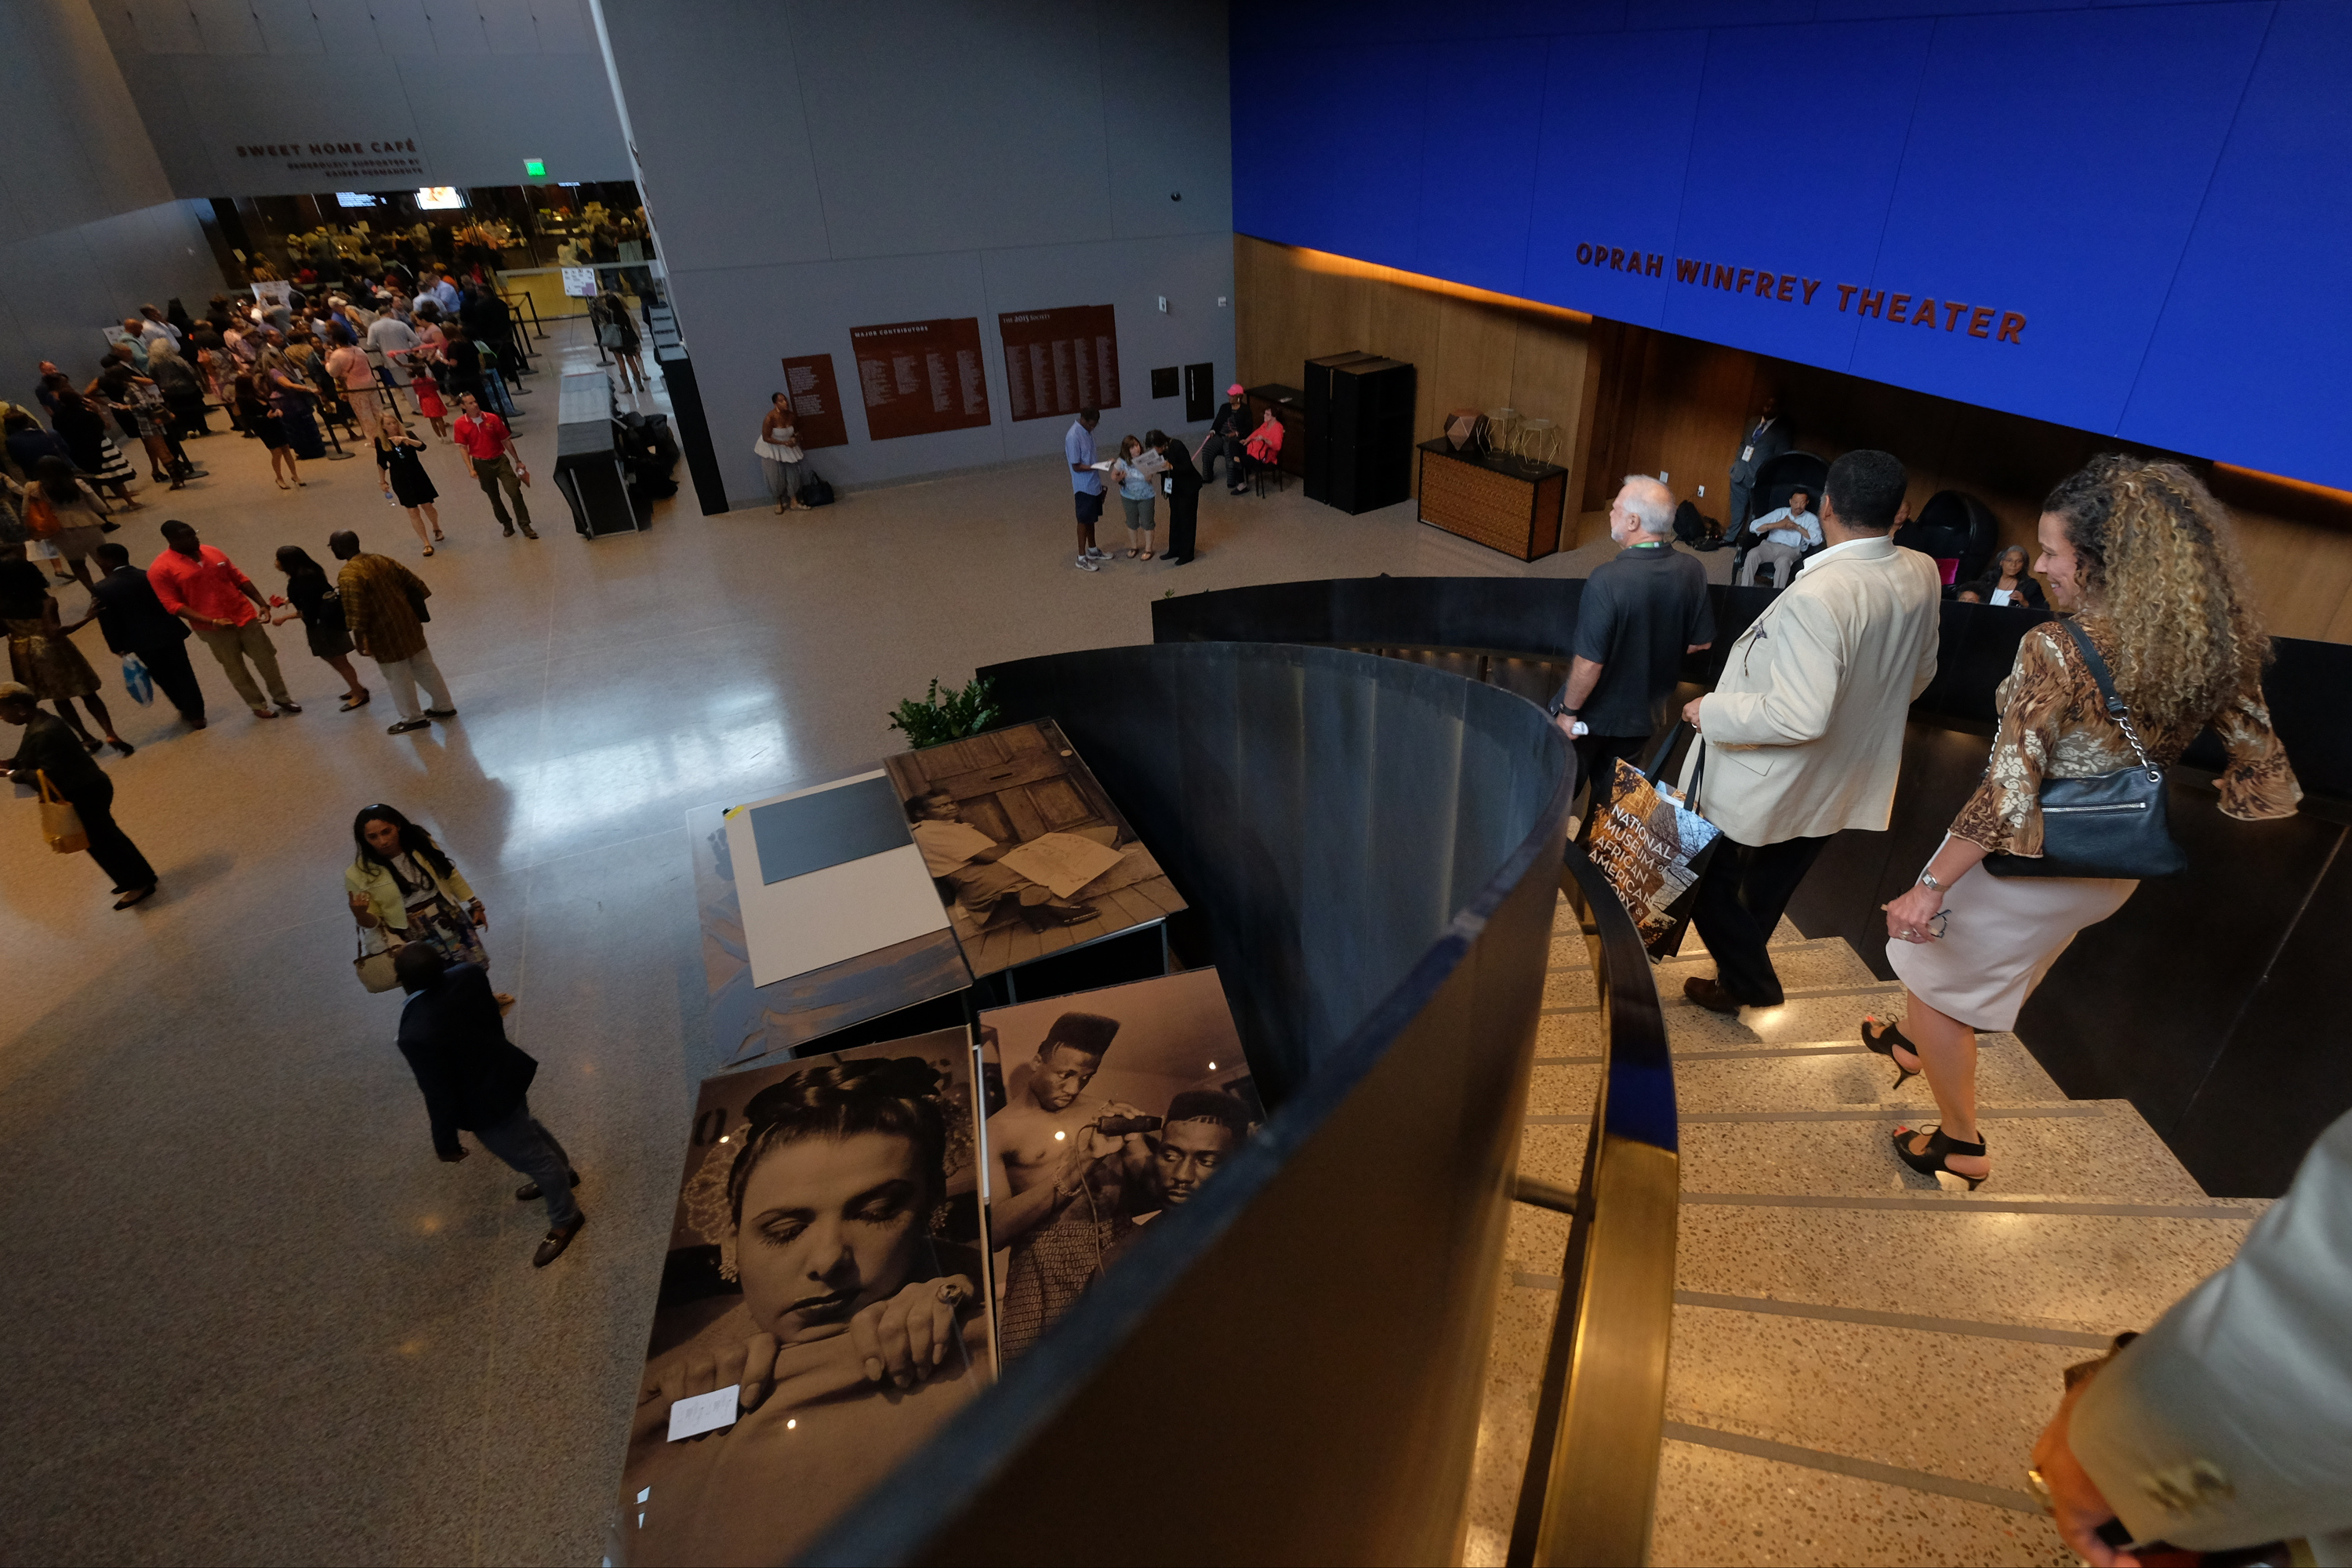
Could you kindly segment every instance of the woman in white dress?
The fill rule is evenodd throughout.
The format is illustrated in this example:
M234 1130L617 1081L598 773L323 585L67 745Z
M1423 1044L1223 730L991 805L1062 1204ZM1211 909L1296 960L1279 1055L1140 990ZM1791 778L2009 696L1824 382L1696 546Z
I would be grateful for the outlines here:
M1886 905L1889 962L1906 989L1901 1026L1862 1026L1864 1044L1897 1065L1897 1084L1924 1068L1942 1119L1935 1129L1897 1131L1894 1152L1917 1173L1979 1185L1991 1168L1976 1119L1976 1031L2011 1029L2024 1001L2080 930L2115 914L2138 885L2126 879L1991 875L1978 868L1990 854L2038 859L2045 853L2040 793L2044 780L2089 778L2136 765L2132 740L2106 708L2095 676L2066 626L2047 623L2029 630L1998 696L2002 712L1984 778L1913 888ZM2227 514L2200 482L2179 465L2108 455L2061 482L2044 502L2035 570L2106 666L2149 762L2169 765L2209 724L2225 744L2229 766L2219 781L2221 810L2241 821L2291 816L2302 794L2271 726L2259 679L2268 646L2246 587Z
M754 452L760 457L777 513L813 510L798 500L803 472L804 454L798 441L796 420L788 394L780 391L772 397L772 406L764 417Z

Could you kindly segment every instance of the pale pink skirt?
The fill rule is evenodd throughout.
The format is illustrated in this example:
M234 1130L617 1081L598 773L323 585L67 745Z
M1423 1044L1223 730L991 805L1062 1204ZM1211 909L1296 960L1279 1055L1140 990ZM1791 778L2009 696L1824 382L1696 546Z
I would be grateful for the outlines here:
M1943 907L1950 911L1944 938L1925 944L1888 940L1887 961L1908 990L1930 1006L1982 1032L2011 1030L2023 1003L2080 931L2114 915L2137 889L2137 879L1995 877L1980 867L1972 870L1944 895Z

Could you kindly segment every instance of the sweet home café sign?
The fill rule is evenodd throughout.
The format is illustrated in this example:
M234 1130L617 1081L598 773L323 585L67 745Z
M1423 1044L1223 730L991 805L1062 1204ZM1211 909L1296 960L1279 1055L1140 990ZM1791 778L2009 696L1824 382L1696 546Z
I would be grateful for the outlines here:
M357 188L381 188L386 182L398 183L424 174L425 163L414 137L341 140L296 140L234 144L235 158L257 162L258 166L316 179L347 179Z
M1893 326L1907 326L2000 343L2020 344L2029 319L2022 313L1998 306L1837 283L1761 269L1678 257L1673 258L1675 282L1749 296L1761 303L1811 308L1830 305L1832 295L1819 292L1826 287L1834 291L1834 310ZM1577 263L1650 278L1663 278L1666 258L1661 253L1581 243L1574 250Z

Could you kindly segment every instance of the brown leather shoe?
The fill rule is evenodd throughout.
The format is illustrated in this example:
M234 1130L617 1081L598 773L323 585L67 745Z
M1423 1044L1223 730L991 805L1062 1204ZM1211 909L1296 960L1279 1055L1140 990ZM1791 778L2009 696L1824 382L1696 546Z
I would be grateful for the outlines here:
M583 1213L570 1226L548 1231L536 1250L532 1262L535 1268L545 1268L562 1255L584 1225L587 1216Z
M1684 994L1689 1001L1717 1013L1729 1015L1738 1013L1743 1004L1711 977L1692 976L1685 980Z

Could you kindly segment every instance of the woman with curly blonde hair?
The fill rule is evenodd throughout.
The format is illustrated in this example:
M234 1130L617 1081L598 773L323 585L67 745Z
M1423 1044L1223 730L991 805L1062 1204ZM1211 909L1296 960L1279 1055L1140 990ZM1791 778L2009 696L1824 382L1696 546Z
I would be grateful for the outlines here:
M2037 858L2044 852L2040 792L2044 780L2088 778L2136 765L2131 740L2107 710L2096 679L2066 626L2045 623L2028 631L1998 695L2001 714L1984 778L1913 888L1886 905L1889 962L1906 989L1901 1026L1863 1026L1864 1043L1898 1066L1896 1086L1924 1068L1942 1121L1936 1129L1897 1131L1894 1151L1917 1173L1979 1184L1990 1171L1975 1107L1976 1031L2011 1029L2023 1001L2080 930L2112 916L2137 888L2137 879L1973 874L1990 853ZM2226 512L2196 478L2178 464L2106 454L2061 482L2044 501L2035 570L2106 665L2150 762L2169 765L2209 724L2224 742L2229 766L2219 781L2221 810L2242 821L2291 816L2302 794L2272 728L2259 678L2269 647L2245 584Z

